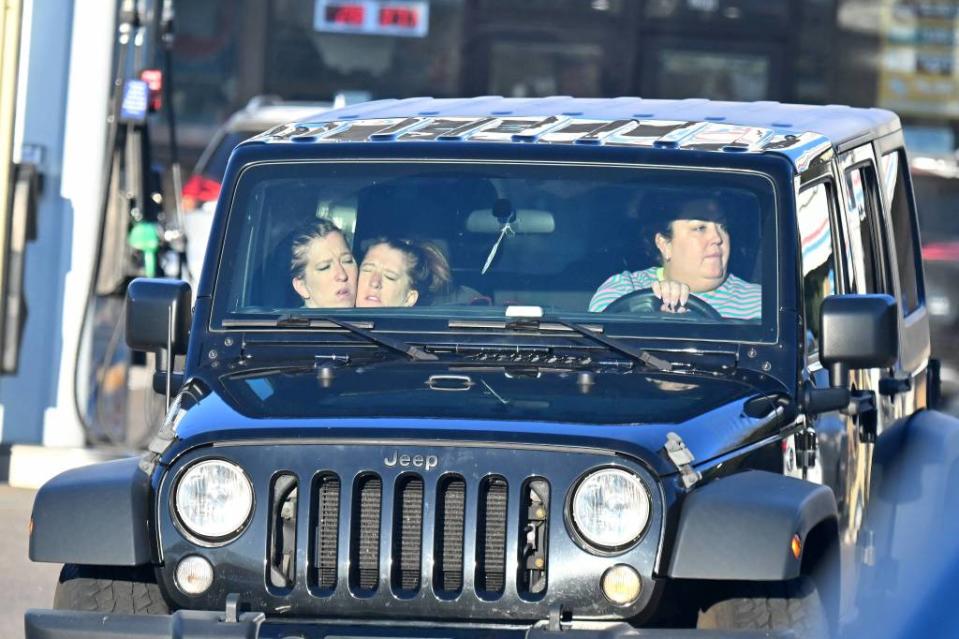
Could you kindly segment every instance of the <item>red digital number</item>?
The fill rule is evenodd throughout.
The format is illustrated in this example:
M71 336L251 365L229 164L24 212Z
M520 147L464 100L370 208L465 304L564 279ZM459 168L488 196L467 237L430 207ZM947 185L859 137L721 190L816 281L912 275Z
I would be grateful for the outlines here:
M364 22L364 7L361 5L354 5L345 4L341 5L326 6L326 19L328 23L344 25L362 25Z
M418 14L414 9L407 7L382 7L379 13L379 24L382 26L389 26L411 28L415 28L418 23Z

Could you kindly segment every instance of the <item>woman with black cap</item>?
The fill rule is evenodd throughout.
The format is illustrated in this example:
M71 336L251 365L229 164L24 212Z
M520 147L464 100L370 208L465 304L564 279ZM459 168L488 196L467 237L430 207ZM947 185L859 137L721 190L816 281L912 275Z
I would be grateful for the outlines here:
M601 312L618 299L635 291L650 289L661 302L660 311L677 313L687 312L686 306L691 294L700 298L725 318L754 319L761 315L761 287L729 273L730 237L725 225L725 216L715 199L707 197L693 198L673 209L674 213L657 218L657 227L649 233L662 264L639 271L625 271L609 277L597 290L589 303L589 311Z

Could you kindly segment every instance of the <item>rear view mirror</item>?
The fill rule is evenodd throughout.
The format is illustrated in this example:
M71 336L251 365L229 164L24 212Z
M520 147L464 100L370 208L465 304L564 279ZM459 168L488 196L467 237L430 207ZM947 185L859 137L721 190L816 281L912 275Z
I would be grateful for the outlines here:
M830 372L830 385L837 386L844 384L845 371L852 369L862 369L892 366L898 357L899 343L897 306L894 298L884 294L831 295L825 298L821 307L821 328L820 361Z
M544 210L530 209L517 209L515 213L515 218L510 222L510 226L516 234L548 234L555 231L555 221L552 213ZM471 212L467 219L466 226L468 232L481 234L498 234L502 231L503 223L494 213L492 209L479 209Z

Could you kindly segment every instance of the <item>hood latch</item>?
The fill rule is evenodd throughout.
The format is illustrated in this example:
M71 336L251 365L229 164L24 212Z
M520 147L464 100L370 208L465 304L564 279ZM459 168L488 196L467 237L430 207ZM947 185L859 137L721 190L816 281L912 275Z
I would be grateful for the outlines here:
M675 432L671 432L667 434L667 440L664 448L670 460L680 472L683 483L687 490L696 484L701 478L701 474L692 467L694 456L686 446L681 437Z

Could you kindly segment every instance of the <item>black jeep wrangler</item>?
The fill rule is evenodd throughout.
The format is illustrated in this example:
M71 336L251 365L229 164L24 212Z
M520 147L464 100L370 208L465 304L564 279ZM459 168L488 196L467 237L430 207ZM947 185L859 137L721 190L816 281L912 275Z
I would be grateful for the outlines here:
M785 630L812 637L835 631L855 615L854 593L881 547L869 525L870 477L897 460L917 433L957 431L944 415L925 409L935 391L914 204L899 119L885 110L756 103L556 98L525 100L487 97L451 100L414 99L361 104L272 130L238 146L229 163L197 292L174 280L135 280L128 289L126 338L134 349L158 352L154 386L170 402L166 420L144 456L68 471L48 483L35 497L30 559L65 564L52 610L32 610L26 617L27 638L108 637L630 637L689 633L690 628ZM872 461L889 432L898 435L893 451Z

